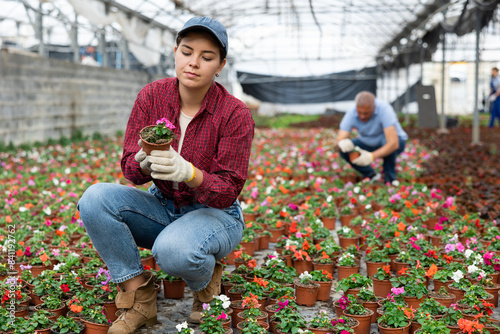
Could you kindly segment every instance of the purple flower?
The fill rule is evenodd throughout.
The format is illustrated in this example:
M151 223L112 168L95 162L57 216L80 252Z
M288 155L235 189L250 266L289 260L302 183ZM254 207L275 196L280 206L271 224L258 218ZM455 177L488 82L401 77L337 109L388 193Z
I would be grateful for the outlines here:
M455 250L455 244L447 244L445 247L445 252L448 253Z

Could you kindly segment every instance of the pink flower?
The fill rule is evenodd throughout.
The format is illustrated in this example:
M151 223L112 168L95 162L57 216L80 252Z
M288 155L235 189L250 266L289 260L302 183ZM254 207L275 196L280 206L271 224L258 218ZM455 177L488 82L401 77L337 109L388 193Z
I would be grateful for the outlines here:
M220 315L215 319L217 320L222 320L220 319L225 320L227 319L227 315L223 312L222 311L221 315Z
M456 245L455 243L456 249L456 250L460 252L464 252L465 250L465 246L461 243L457 243Z
M391 291L394 295L398 295L403 293L405 292L404 287L400 287L400 288L393 287L391 290Z
M175 127L169 120L165 118L162 118L156 121L156 123L157 125L161 123L165 123L165 127L169 128L170 130L174 130L175 128Z

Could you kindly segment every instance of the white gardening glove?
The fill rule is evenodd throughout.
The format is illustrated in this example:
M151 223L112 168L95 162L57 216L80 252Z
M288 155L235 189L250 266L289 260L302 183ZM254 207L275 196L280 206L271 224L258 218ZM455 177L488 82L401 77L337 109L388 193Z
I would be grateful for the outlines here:
M139 162L141 170L142 169L147 169L151 170L150 167L151 163L149 161L147 154L143 151L142 146L142 141L139 139L138 145L142 148L136 153L135 157L135 161Z
M174 181L175 182L183 182L192 180L194 173L194 166L183 158L171 147L168 151L153 150L148 158L151 165L150 167L152 171L151 175L154 179Z
M360 166L366 166L370 165L371 162L373 162L373 155L372 153L365 150L361 149L358 147L356 147L356 149L360 154L360 156L352 161L352 163L357 165Z
M338 142L338 146L342 152L350 152L354 149L354 145L352 141L349 139L343 139Z

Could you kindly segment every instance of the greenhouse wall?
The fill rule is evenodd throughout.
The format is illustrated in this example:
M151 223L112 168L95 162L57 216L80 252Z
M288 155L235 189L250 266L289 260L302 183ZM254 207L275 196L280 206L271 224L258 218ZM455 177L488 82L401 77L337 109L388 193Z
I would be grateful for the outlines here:
M141 88L153 79L147 73L88 66L58 60L42 58L35 55L12 53L1 51L0 56L0 141L6 144L11 143L18 145L24 143L44 142L51 138L70 137L78 131L88 134L98 132L105 135L114 134L119 130L124 131L135 99Z

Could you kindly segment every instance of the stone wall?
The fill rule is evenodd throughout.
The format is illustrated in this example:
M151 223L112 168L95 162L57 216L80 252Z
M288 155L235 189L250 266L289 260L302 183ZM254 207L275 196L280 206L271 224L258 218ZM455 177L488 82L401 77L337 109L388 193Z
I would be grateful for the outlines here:
M115 134L119 130L124 131L135 99L141 88L153 79L147 73L86 66L58 60L41 58L35 55L16 54L1 50L0 55L0 142L18 145L24 143L45 142L50 138L70 137L79 130L88 135L98 132L105 135Z

